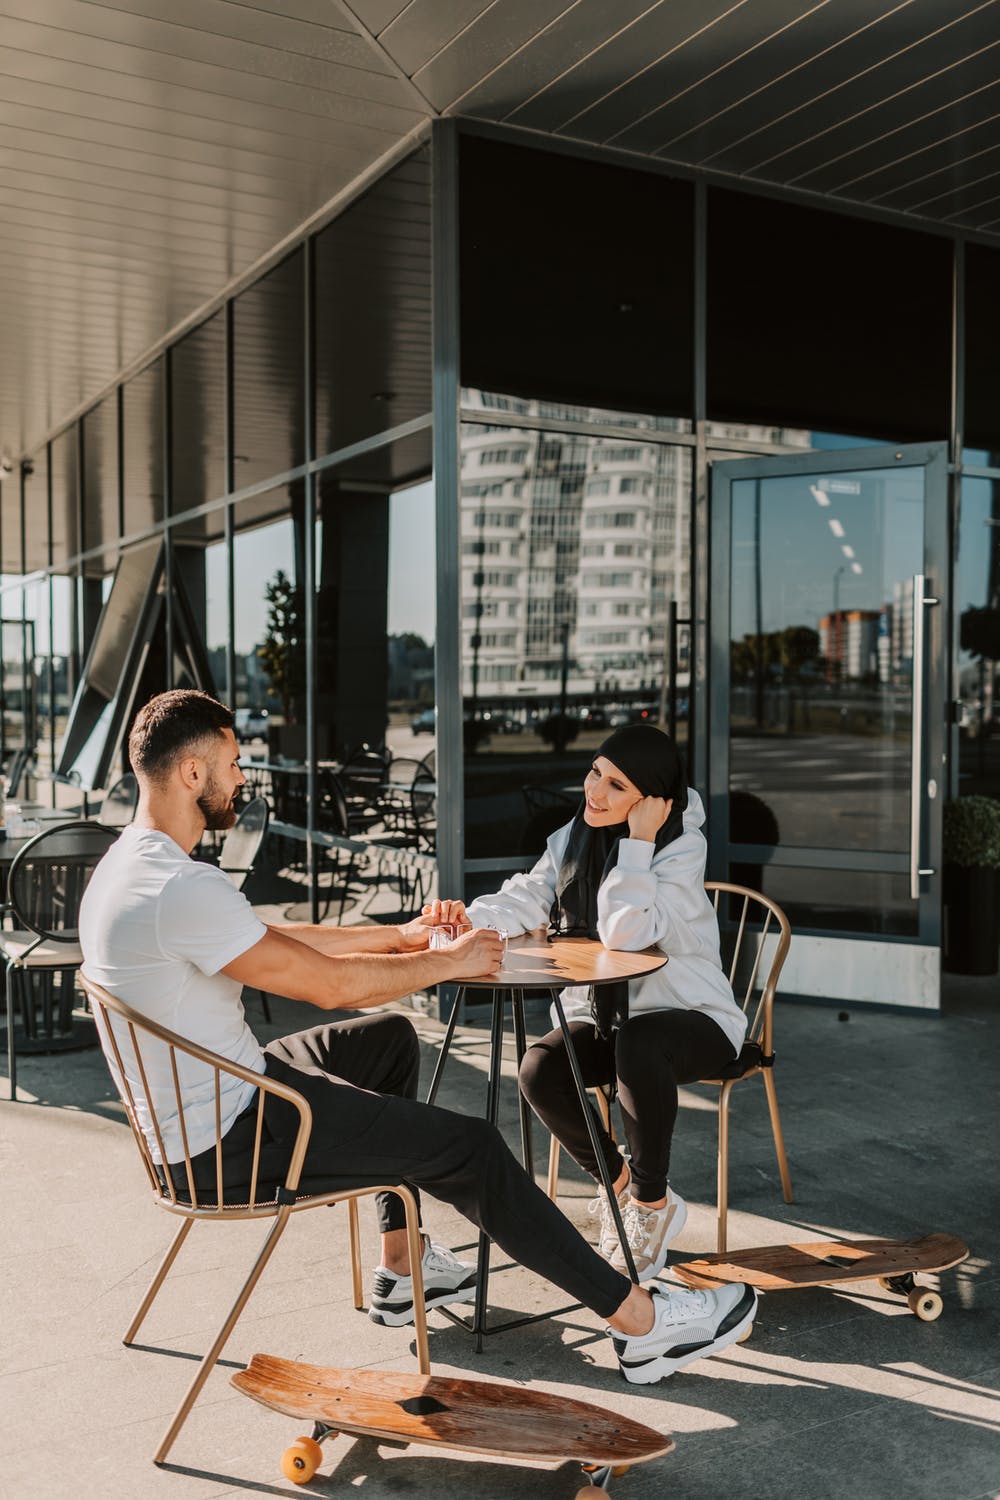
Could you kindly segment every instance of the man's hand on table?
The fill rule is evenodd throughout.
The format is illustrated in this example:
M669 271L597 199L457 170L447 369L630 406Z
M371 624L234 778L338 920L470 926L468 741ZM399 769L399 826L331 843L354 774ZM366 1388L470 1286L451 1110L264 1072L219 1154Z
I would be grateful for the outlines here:
M436 956L454 966L454 971L451 977L457 980L481 977L495 972L502 964L504 949L503 940L498 932L489 928L470 930L444 948L437 951Z

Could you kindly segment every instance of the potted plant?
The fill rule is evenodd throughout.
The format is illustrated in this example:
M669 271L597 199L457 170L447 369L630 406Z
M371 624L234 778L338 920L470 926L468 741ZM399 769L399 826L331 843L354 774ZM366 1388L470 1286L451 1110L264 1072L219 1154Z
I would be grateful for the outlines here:
M975 794L945 804L943 820L943 968L950 973L989 975L997 973L1000 944L1000 800Z

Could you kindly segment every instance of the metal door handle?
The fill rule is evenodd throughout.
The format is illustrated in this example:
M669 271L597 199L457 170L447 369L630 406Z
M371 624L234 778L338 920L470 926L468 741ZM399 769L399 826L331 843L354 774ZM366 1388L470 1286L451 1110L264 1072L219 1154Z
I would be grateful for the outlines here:
M910 797L910 898L916 900L920 895L920 877L934 874L934 870L920 866L922 819L923 775L922 750L923 745L925 624L924 607L938 603L938 599L925 596L925 574L913 574L912 620L911 780Z

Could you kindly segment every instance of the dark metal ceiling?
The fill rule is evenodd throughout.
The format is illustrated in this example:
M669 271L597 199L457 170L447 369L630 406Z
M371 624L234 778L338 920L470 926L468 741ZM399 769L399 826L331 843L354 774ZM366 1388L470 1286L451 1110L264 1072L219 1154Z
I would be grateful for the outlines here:
M1000 0L532 0L170 0L0 0L0 449L23 452L373 167L404 150L429 117L458 114L622 149L765 184L801 189L990 235L1000 234Z

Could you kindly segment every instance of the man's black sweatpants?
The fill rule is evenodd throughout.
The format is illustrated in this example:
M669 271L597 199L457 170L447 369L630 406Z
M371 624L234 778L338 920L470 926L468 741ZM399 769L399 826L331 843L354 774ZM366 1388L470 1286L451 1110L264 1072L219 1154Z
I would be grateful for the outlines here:
M455 1207L512 1257L603 1317L611 1316L629 1293L631 1283L598 1255L519 1165L496 1128L482 1119L418 1102L419 1043L405 1015L380 1013L321 1026L271 1042L265 1049L266 1075L292 1086L306 1097L313 1112L313 1125L301 1185L302 1192L336 1191L399 1180ZM267 1097L261 1163L261 1178L280 1182L294 1142L299 1114L284 1101ZM227 1185L248 1180L255 1128L256 1100L223 1138ZM384 1232L405 1226L404 1206L396 1194L382 1194L378 1200L379 1227Z

